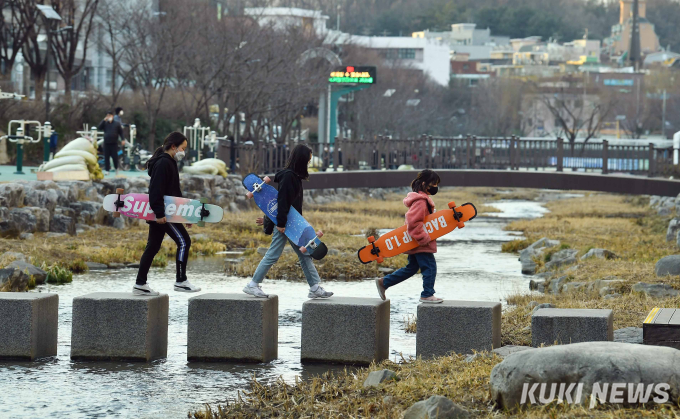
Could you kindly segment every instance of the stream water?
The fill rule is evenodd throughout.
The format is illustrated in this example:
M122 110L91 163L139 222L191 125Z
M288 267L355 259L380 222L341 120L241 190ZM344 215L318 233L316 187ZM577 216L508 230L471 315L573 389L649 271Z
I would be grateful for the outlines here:
M152 269L149 282L153 288L170 295L168 358L148 364L120 362L72 362L69 357L72 301L74 297L94 292L128 292L134 282L136 271L132 269L97 271L75 276L72 284L61 286L40 286L33 292L53 292L59 294L59 320L58 357L31 363L0 361L0 417L136 417L141 418L186 417L188 411L235 397L238 390L246 388L253 374L263 381L274 380L279 377L292 382L296 376L308 377L338 366L306 365L300 364L301 307L307 296L306 281L265 280L263 287L265 291L279 296L279 359L266 364L190 363L186 361L188 299L193 296L172 291L174 272L170 269ZM528 290L529 279L520 275L520 264L515 255L501 253L501 243L518 237L517 233L501 230L511 219L540 217L546 210L538 202L502 201L493 203L502 212L480 217L468 223L466 228L438 240L436 295L445 299L502 301L511 293ZM415 314L422 283L419 275L387 291L391 301L390 356L393 360L415 356L415 334L406 333L403 327L405 317ZM188 277L205 292L239 292L248 280L224 275L222 257L189 261ZM324 281L324 287L339 296L378 296L372 279L359 282Z

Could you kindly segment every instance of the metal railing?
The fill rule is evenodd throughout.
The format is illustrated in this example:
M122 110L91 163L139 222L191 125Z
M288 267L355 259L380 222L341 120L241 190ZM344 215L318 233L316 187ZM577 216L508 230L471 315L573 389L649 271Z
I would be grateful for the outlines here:
M310 144L314 151L313 168L320 171L397 169L404 165L411 166L415 169L474 169L491 170L548 169L560 172L566 170L598 171L604 174L616 172L653 176L671 173L673 169L673 148L657 148L653 145L610 145L607 140L570 144L559 138L555 140L508 138L479 138L472 136L465 138L446 138L424 136L414 139L394 139L379 137L369 140L356 140L336 138L334 146L323 144ZM274 173L283 168L296 142L274 143L256 141L234 144L226 140L220 140L217 151L217 157L225 161L233 172Z

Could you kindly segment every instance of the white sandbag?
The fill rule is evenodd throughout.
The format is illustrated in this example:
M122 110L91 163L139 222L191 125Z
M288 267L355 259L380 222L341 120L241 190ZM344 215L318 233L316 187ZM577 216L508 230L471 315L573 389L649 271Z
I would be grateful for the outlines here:
M414 170L414 167L411 165L405 165L401 164L397 169L398 170Z
M78 150L87 151L91 153L96 155L96 150L91 142L87 138L80 137L66 144L60 151L73 150Z
M46 170L48 172L75 171L88 171L87 166L84 164L65 164L67 165L63 165Z
M86 166L86 161L84 157L76 155L72 156L69 156L57 158L42 165L39 169L39 171L48 171L53 168L59 167L64 165L79 164Z
M213 158L206 158L208 159L203 159L199 161L192 164L192 166L203 165L212 165L217 167L221 167L224 170L228 169L227 168L226 163L223 161L219 159Z
M182 170L183 173L194 174L198 174L217 175L219 170L215 167L210 165L204 165L202 166L184 166Z
M323 163L323 161L320 157L316 156L312 156L312 157L308 164L308 167L314 167L318 168L322 167Z
M97 164L97 157L91 153L87 151L79 150L63 150L55 154L54 159L71 156L80 156L84 158L88 163L92 165Z

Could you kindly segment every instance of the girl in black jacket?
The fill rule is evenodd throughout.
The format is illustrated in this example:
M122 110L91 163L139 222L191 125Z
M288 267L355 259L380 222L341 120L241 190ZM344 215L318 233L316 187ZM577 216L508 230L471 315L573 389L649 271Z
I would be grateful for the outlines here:
M300 252L299 248L285 236L285 228L289 211L292 206L302 215L303 190L302 179L307 180L309 176L307 168L312 156L312 150L305 145L299 144L294 148L284 169L276 174L274 181L278 183L278 200L276 227L273 231L271 245L255 271L252 281L242 290L247 294L257 297L268 298L267 294L262 291L260 285L268 271L278 260L284 249L286 242L290 243L297 255L310 288L308 298L329 298L334 293L326 291L319 285L320 278L310 256ZM268 217L256 219L257 224L271 223Z
M133 288L133 294L151 296L160 295L157 291L152 290L147 283L147 275L155 256L160 249L166 232L177 243L176 266L176 282L174 286L174 291L187 292L197 292L202 290L188 282L186 275L186 267L191 241L189 236L183 224L167 223L165 215L164 195L182 197L177 161L183 160L187 146L187 138L179 132L173 132L166 137L163 146L159 147L147 164L149 174L151 178L149 186L149 204L156 217L156 221L152 222L148 221L149 227L149 233L146 248L140 262L136 283ZM191 223L186 225L191 228Z

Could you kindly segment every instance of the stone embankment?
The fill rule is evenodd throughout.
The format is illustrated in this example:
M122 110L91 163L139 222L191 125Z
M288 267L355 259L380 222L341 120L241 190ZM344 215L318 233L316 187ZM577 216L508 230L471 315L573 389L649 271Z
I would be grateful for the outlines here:
M141 221L125 217L115 218L101 207L105 195L115 193L117 188L122 188L127 193L147 193L149 179L145 177L122 177L97 181L64 181L60 182L44 181L24 181L0 184L0 237L16 237L29 240L33 233L47 233L47 237L57 237L61 235L75 235L79 232L102 226L108 226L121 229ZM208 198L211 203L221 206L228 212L237 212L256 208L254 204L246 199L240 176L232 175L226 177L205 175L181 175L181 183L184 196L193 199ZM360 200L368 196L381 199L387 191L383 190L347 189L330 189L305 191L305 204L327 204L333 202Z

